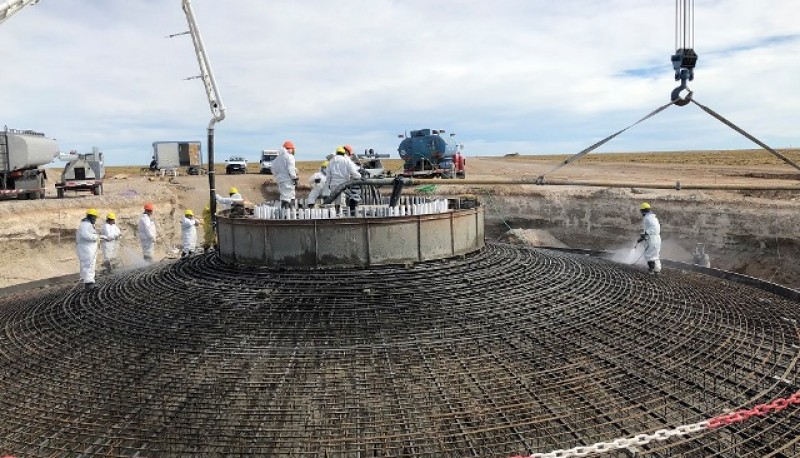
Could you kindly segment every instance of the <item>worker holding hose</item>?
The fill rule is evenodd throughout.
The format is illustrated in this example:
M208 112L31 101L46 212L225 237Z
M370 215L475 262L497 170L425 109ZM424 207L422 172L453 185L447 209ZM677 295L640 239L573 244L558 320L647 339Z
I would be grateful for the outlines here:
M660 223L656 216L652 211L650 204L645 202L640 205L640 210L643 220L643 230L636 244L645 242L645 251L643 255L648 264L649 274L656 275L661 272L660 253L661 244L660 227Z
M92 290L97 288L95 281L95 270L97 251L97 244L98 240L104 240L106 236L98 236L94 225L98 216L98 210L91 208L86 211L85 217L81 221L78 229L76 233L76 250L79 262L80 276L81 281L84 285L84 290Z

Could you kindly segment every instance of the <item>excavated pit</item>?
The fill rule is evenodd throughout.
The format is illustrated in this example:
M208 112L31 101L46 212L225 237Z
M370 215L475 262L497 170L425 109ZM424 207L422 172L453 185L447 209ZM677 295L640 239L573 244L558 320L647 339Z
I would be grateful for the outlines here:
M97 292L87 293L64 286L0 297L0 455L33 456L174 457L182 456L501 457L566 448L688 424L795 393L798 389L799 303L752 287L672 268L655 278L636 268L588 256L489 243L483 250L455 259L419 263L412 266L305 270L231 267L212 254L106 277ZM640 446L638 457L799 457L800 408L790 406L785 410L718 429ZM609 456L632 456L625 450Z

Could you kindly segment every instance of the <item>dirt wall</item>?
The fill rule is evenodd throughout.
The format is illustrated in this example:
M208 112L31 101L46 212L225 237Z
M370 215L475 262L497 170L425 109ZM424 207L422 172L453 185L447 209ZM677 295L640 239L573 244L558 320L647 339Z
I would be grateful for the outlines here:
M795 265L800 253L800 204L797 194L779 193L674 191L670 192L629 189L565 190L550 191L543 189L524 193L484 195L484 200L490 208L486 213L488 222L487 236L497 237L509 227L547 230L557 239L572 247L612 251L631 249L642 226L638 208L642 201L650 202L661 223L663 244L662 257L691 263L697 243L703 243L714 267L769 279L794 287L800 287L800 269Z

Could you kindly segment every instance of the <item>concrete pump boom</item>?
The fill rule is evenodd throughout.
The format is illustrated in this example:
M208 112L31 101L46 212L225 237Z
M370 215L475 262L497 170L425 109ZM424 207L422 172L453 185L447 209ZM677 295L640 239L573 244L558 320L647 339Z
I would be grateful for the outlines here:
M201 73L200 77L203 81L212 115L208 128L208 170L210 199L209 203L212 225L216 232L216 196L214 162L214 132L215 124L225 119L225 109L215 81L211 67L196 21L191 5L191 0L182 0L182 6L187 19L190 34L192 38Z
M0 24L25 7L31 5L35 4L39 2L39 0L8 0L0 5Z

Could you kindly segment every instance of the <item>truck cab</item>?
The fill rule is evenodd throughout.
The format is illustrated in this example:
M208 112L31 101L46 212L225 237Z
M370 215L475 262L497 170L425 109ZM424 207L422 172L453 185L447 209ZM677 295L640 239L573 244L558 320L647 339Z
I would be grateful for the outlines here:
M242 174L246 174L247 165L247 161L241 156L231 156L230 159L226 160L226 174L234 174L238 173Z
M260 174L272 174L272 162L278 155L278 150L262 150L261 154L260 165Z

